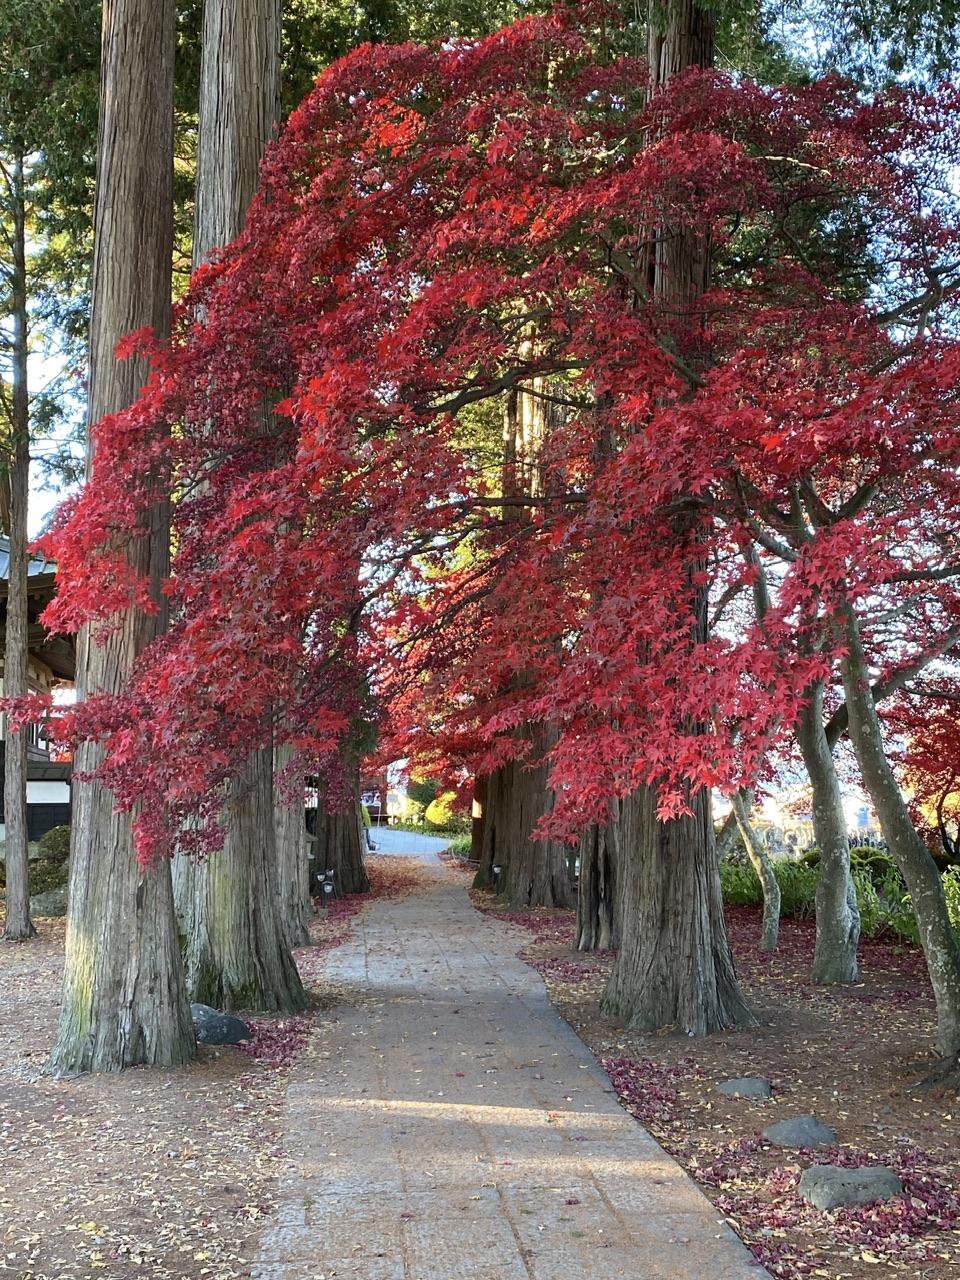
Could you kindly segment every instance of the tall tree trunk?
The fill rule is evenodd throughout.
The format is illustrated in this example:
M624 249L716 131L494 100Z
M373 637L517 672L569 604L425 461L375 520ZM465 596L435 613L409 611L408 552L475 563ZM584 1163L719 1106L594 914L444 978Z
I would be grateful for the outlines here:
M204 860L194 884L195 904L192 934L185 941L185 956L188 989L193 1000L227 1010L259 1010L291 1012L304 1008L306 1001L299 975L284 936L277 907L272 749L262 748L263 760L251 755L247 767L230 784L226 813L226 836L224 849Z
M182 921L189 931L185 942L189 991L193 999L221 1007L290 1011L303 1007L304 997L281 919L278 897L279 881L273 801L273 752L266 748L253 752L231 789L223 816L226 833L223 849L191 869L179 868L177 876L190 886L181 893ZM261 157L279 116L280 0L207 0L204 9L194 259L196 264L240 233L256 188Z
M738 792L732 797L733 813L750 862L761 883L763 898L763 916L760 949L768 953L776 950L778 943L781 902L781 895L773 864L762 842L758 837L750 819L750 806L743 792Z
M797 736L812 789L814 830L820 856L816 895L816 938L812 980L823 984L856 982L858 975L857 948L860 931L860 919L852 873L841 790L831 749L825 731L823 717L823 684L817 684L811 691L811 697L797 728Z
M195 1037L186 998L173 906L169 863L144 870L134 856L131 815L115 813L111 793L96 781L75 782L63 1000L57 1036L48 1065L56 1074L117 1070L137 1064L178 1065L195 1056ZM115 361L114 348L120 336L148 325L161 335L169 330L172 268L173 80L175 13L172 0L115 0L104 7L102 70L91 321L88 423L133 403L147 375L142 360ZM81 632L78 656L78 698L121 691L158 624L156 618L132 611L122 614L108 639L98 644L87 627ZM158 582L166 563L169 542L164 508L143 514L149 536L132 541L126 553L136 568ZM100 747L87 742L77 749L75 764L79 777L95 769L103 756ZM87 471L96 464L90 448Z
M960 1064L960 943L949 918L941 875L931 855L911 824L907 807L885 752L882 730L870 684L869 671L860 638L858 619L848 604L845 616L847 654L842 667L851 742L860 768L862 779L876 810L884 837L910 891L937 1009L937 1043L940 1054L958 1070Z
M643 787L622 803L635 807L630 855L622 860L623 909L621 949L602 1000L604 1011L641 1030L674 1027L689 1035L704 1035L735 1025L750 1025L755 1021L740 992L727 940L716 860L709 792L702 791L692 799L692 815L667 823L657 821L655 792Z
M531 768L521 761L507 761L486 782L476 887L500 889L513 910L533 906L573 906L574 896L569 873L569 850L557 840L531 840L533 829L552 807L553 797L547 786L549 768L543 763ZM503 490L506 498L536 496L544 491L542 453L545 437L550 424L543 399L544 379L534 377L527 386L516 387L506 395L503 420ZM532 755L540 760L555 737L550 726L525 726L520 733L532 741ZM504 523L513 523L528 519L520 506L504 509ZM535 344L532 340L522 343L521 354L532 356ZM523 685L524 673L515 675L516 686Z
M513 772L506 766L501 766L483 778L483 810L478 829L476 823L472 834L478 867L473 883L473 888L490 890L501 887L505 862L509 859L510 847L504 835L510 824L511 816Z
M626 802L637 807L631 821L634 834L621 859L622 944L604 996L604 1009L636 1027L674 1026L689 1034L707 1034L733 1024L751 1024L754 1020L740 992L726 934L709 792L704 789L690 799L691 815L665 824L657 820L655 792L644 787ZM688 0L670 0L665 6L651 0L648 16L648 57L653 95L674 75L691 67L713 65L715 14ZM709 261L706 248L696 237L674 228L658 228L650 268L652 289L672 314L689 310L708 283ZM694 613L700 620L694 641L705 638L706 614L703 601L695 601ZM688 540L690 532L678 526L677 536Z
M348 894L367 892L370 887L364 860L366 841L359 798L344 811L327 812L322 795L317 810L316 829L313 835L313 853L311 861L311 890L316 894L321 892L320 877L327 873L333 872L333 882L337 893Z
M274 815L278 879L278 897L280 920L289 947L304 946L309 940L309 920L311 913L307 835L305 821L304 789L301 784L297 797L291 802L284 796L277 794L275 798ZM280 747L274 751L274 771L280 775L292 759L292 748Z
M9 558L3 681L4 697L24 696L28 690L28 523L30 436L26 254L26 219L23 158L17 155L12 166L13 246L11 305L13 323L11 440L8 458L9 494ZM27 811L27 736L23 730L12 731L8 715L4 740L4 794L6 910L3 938L9 941L25 940L36 933L30 917Z
M531 769L521 761L509 761L491 774L487 780L480 863L474 882L475 888L497 888L512 909L542 906L571 907L575 900L569 872L570 850L557 840L532 840L533 830L552 805L552 795L547 786L548 768L544 763ZM533 748L539 755L545 747L541 740Z
M619 898L617 891L617 873L621 840L632 838L621 815L622 806L618 800L611 800L612 810L610 821L600 824L591 824L581 838L579 849L579 871L575 946L578 951L606 950L617 947L620 941ZM632 811L628 803L626 813Z

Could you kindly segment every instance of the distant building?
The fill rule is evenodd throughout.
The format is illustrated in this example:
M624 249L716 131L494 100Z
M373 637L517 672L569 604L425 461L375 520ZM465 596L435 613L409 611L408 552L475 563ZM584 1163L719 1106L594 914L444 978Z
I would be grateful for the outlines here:
M43 557L31 557L28 567L28 685L31 692L48 693L71 686L75 678L76 652L73 637L52 636L37 620L55 593L56 564ZM33 727L28 744L27 788L28 832L30 840L36 840L52 827L69 823L71 810L70 763L51 759L49 745L38 728ZM5 637L10 555L8 538L0 534L0 694L3 693L3 648ZM6 716L0 713L0 777L6 736ZM2 785L0 787L0 840L3 836Z

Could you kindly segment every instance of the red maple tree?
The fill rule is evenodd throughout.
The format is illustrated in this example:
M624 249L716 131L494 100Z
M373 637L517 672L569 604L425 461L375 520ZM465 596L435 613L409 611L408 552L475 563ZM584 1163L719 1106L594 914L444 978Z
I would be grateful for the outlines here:
M682 810L691 787L743 785L794 720L810 681L829 677L845 642L837 621L842 604L869 603L866 644L876 664L900 666L955 625L958 345L938 316L950 307L959 273L957 212L937 176L958 152L956 95L895 92L869 103L843 81L769 89L711 72L685 73L649 102L641 63L600 54L568 9L473 42L362 48L327 70L266 157L260 192L244 234L195 276L168 348L152 348L153 376L138 405L98 425L96 473L43 544L60 563L61 590L46 622L66 630L151 599L113 548L138 533L139 513L173 494L172 626L146 656L125 695L57 712L50 731L63 742L93 736L106 743L103 773L121 806L137 806L141 857L216 843L217 784L269 736L292 744L312 773L327 771L363 709L363 688L389 709L392 746L474 771L531 748L518 725L551 724L555 831L570 834L643 781L658 785L665 817ZM470 411L518 387L554 407L538 455L538 492L510 495L466 437ZM712 287L687 307L670 309L650 287L651 245L677 227L712 259ZM775 585L770 610L736 630L719 623L694 642L695 610L749 590L758 571L746 548L757 547ZM911 620L892 644L884 614Z

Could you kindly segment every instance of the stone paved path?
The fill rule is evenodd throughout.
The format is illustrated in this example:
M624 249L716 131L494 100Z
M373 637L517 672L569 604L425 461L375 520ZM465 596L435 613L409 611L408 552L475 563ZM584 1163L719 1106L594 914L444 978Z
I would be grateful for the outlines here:
M258 1280L547 1280L764 1280L764 1273L684 1173L622 1109L592 1054L552 1010L538 975L515 957L527 934L477 913L468 901L464 877L441 866L431 850L429 888L404 900L375 902L356 920L353 940L331 953L328 973L346 992L296 1067L285 1104L284 1129L290 1168L282 1183L278 1224L264 1235L253 1275Z

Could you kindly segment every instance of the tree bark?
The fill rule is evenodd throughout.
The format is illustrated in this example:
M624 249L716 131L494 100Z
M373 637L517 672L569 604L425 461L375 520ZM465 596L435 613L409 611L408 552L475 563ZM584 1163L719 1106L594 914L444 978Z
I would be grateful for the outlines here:
M655 791L643 787L625 802L635 807L630 823L633 833L621 860L622 944L602 1002L606 1011L641 1029L674 1026L688 1034L703 1035L734 1024L750 1025L755 1021L740 992L726 934L709 792L704 789L690 798L691 815L664 824L657 819ZM672 0L664 7L652 2L648 12L648 57L653 95L674 75L693 66L712 66L715 14L687 0ZM709 257L705 245L681 229L657 227L649 271L653 292L672 314L688 312L709 281ZM693 613L699 620L691 641L706 639L706 601L693 598ZM677 537L689 539L692 534L678 524Z
M813 793L813 825L820 856L816 895L816 937L812 981L823 984L854 983L858 976L857 949L860 931L860 919L852 873L841 790L831 749L824 728L822 683L811 689L811 697L798 725L797 736Z
M303 790L301 785L299 798L291 802L278 794L275 799L274 816L278 878L278 899L280 920L288 945L293 948L309 943L309 920L312 912L309 881L308 848ZM274 770L279 775L291 761L292 748L282 747L274 751Z
M4 697L24 696L28 691L28 518L30 446L30 419L28 373L28 331L26 257L26 219L23 158L17 155L12 166L13 240L11 300L13 327L12 375L12 415L8 458L9 500L9 559L3 679ZM6 895L4 940L21 941L36 934L30 915L30 882L27 817L27 736L23 730L12 731L7 715L4 740L4 807Z
M604 1012L623 1020L632 1028L648 1030L673 1027L689 1035L705 1035L736 1025L753 1025L755 1021L740 992L727 939L716 858L709 792L703 790L691 799L692 815L667 823L657 820L655 791L643 787L623 802L634 807L631 844L618 869L623 877L622 945L602 1001Z
M322 797L317 812L316 828L313 838L313 853L311 861L311 892L321 894L320 877L325 873L332 872L335 889L340 894L366 893L370 887L364 860L366 842L359 798L345 811L326 812Z
M117 1070L137 1064L179 1065L195 1055L195 1039L186 996L174 916L169 863L146 869L138 866L133 847L131 814L114 812L112 795L99 782L75 781L63 999L58 1031L48 1066L55 1074ZM120 336L148 325L161 335L169 331L172 269L173 79L175 20L173 0L115 0L104 8L102 71L90 343L89 424L134 402L147 373L142 360L115 361L113 352ZM78 656L78 698L121 691L158 624L157 618L128 610L101 644L86 627L81 633ZM164 509L143 514L148 536L132 542L127 553L137 569L157 582L165 567L169 543ZM84 743L75 752L76 775L93 772L103 756L97 744ZM88 472L96 463L88 449Z
M557 840L532 840L532 831L552 805L552 795L547 786L548 768L544 763L531 769L520 760L508 762L492 773L487 781L480 864L473 884L479 888L496 888L505 898L510 909L518 910L530 907L572 907L575 899L569 872L570 850ZM540 753L544 744L538 743L534 749Z
M870 685L869 673L860 638L858 620L851 606L845 606L847 653L841 668L849 717L850 738L861 772L862 779L874 805L885 839L910 892L937 1009L937 1046L943 1058L955 1063L960 1055L960 943L949 919L941 875L931 855L913 827L905 801L885 752L882 731Z
M181 918L188 935L185 943L189 989L193 999L221 1007L289 1011L303 1007L304 998L280 912L275 819L273 813L273 752L266 748L254 751L231 789L223 814L226 836L223 849L192 868L179 868ZM239 234L257 186L260 160L279 116L280 0L208 0L204 7L194 258L196 265Z
M742 791L732 796L733 814L751 864L760 881L763 894L763 916L760 949L768 953L776 950L778 943L781 902L781 895L773 864L763 844L757 836L750 819L750 807Z
M272 750L264 747L260 753L266 760L251 756L247 767L230 785L226 811L226 836L224 848L201 863L194 884L195 902L192 933L185 942L187 985L192 999L219 1009L294 1012L305 1007L306 998L280 922L277 899Z

